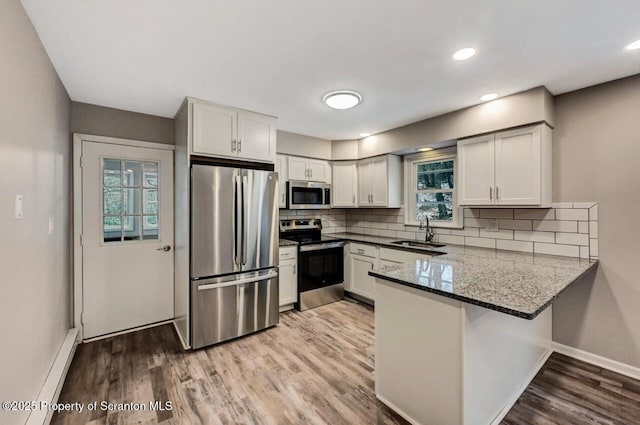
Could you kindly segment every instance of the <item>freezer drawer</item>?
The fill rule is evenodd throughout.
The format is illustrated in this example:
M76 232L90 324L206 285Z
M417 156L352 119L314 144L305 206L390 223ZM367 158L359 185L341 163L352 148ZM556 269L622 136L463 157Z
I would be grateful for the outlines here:
M194 349L217 343L248 334L278 324L279 303L278 272L276 268L255 272L245 273L203 280L192 280L192 345Z

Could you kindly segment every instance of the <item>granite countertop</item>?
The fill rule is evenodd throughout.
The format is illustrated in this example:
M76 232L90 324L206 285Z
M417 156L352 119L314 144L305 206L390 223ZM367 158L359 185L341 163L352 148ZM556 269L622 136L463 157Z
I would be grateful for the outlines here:
M481 248L449 245L432 249L444 254L428 257L429 253L425 251L425 258L396 266L378 269L368 272L372 276L494 310L526 319L533 319L554 301L557 296L572 283L597 266L597 261L582 259ZM405 249L401 246L390 243L398 238L388 238L351 234L334 234L339 239L362 242Z
M279 239L279 246L281 247L292 246L296 246L299 244L296 242L291 240L283 239Z

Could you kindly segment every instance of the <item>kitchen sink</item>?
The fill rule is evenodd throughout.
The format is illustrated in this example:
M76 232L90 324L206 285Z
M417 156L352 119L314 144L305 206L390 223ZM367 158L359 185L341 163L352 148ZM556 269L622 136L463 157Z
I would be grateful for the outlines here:
M447 245L445 244L436 243L428 242L424 242L412 240L401 240L397 241L394 241L390 243L405 246L423 248L434 248L443 247Z

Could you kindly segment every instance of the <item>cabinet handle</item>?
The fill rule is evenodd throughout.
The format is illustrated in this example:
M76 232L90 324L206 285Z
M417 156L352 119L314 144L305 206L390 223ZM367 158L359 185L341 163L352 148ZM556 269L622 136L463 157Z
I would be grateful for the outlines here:
M241 152L241 146L242 148L241 140L238 140L238 152Z
M496 201L500 200L499 199L499 188L500 187L496 186Z
M355 204L356 202L356 197L354 193L353 198L353 199L352 203Z
M294 264L293 267L293 274L296 274L296 264Z
M311 179L313 176L312 169L309 169Z
M236 141L234 138L232 141L232 152L235 152L236 150Z
M362 249L357 249L357 252L360 254L364 254L364 250Z
M491 202L493 199L493 188L491 187L489 187L489 193Z
M282 203L286 202L285 201L285 195L283 192L282 197Z

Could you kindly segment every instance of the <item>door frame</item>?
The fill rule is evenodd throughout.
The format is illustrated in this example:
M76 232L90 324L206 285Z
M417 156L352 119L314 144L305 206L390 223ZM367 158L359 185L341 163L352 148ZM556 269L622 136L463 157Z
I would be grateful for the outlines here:
M73 274L72 313L73 327L78 328L78 341L84 341L82 317L83 309L83 248L81 243L83 215L82 202L82 152L83 142L90 142L133 147L139 147L171 151L175 151L175 146L161 143L94 135L79 133L73 133L73 173L72 177L73 191L73 222L72 231L73 249L72 264ZM131 331L128 330L91 339L100 339ZM167 323L173 322L171 318Z

